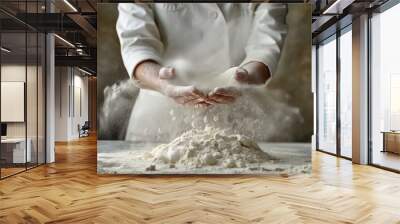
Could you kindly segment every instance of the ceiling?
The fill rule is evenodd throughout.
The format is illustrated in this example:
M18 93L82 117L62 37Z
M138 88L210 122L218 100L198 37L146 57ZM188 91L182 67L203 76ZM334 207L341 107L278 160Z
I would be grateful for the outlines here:
M33 35L27 34L28 45L26 45L25 31L38 33L49 32L57 34L55 41L56 65L77 66L87 70L94 74L96 73L96 55L97 39L96 41L97 25L96 10L97 0L49 0L46 6L46 0L0 0L0 20L2 32L2 45L13 51L7 54L8 60L20 60L26 56L31 59L37 50L35 43L30 43Z
M315 6L313 13L312 30L313 43L316 44L334 34L339 30L351 24L353 18L367 12L372 11L387 2L389 0L331 0L327 1L321 0L317 0Z
M13 49L13 51L16 56L25 54L25 39L21 33L28 29L29 31L50 32L56 33L60 38L55 38L56 51L56 64L61 65L80 66L96 73L97 25L97 3L102 2L119 2L111 0L48 0L47 6L45 0L0 0L0 19L3 35L3 45ZM306 2L312 4L313 15L312 20L313 38L325 35L328 29L333 27L336 22L348 14L353 14L378 5L382 4L387 0L294 0L285 2ZM36 46L28 40L28 45L27 50L28 54L35 52ZM51 7L53 13L48 13Z

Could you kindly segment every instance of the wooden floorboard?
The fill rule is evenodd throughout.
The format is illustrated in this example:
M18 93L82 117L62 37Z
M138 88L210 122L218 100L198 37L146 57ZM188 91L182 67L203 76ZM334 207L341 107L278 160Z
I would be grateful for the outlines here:
M313 173L309 175L300 175L291 177L238 175L232 176L118 176L98 176L96 172L96 141L93 136L79 141L56 145L56 163L39 167L0 181L0 223L212 223L372 223L400 223L400 175L369 166L352 165L350 161L317 152L313 152Z

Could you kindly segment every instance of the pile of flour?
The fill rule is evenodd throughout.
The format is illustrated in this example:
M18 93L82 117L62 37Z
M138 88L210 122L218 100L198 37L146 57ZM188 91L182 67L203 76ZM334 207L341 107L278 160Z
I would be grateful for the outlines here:
M153 165L150 170L154 170L156 164L169 164L171 168L177 166L183 166L187 168L201 168L207 166L216 166L228 168L243 168L247 167L251 164L259 164L273 160L270 156L261 150L257 143L243 135L233 134L229 134L224 130L207 126L203 129L193 129L186 132L169 143L160 145L155 148L152 151L143 153L143 160L151 161Z

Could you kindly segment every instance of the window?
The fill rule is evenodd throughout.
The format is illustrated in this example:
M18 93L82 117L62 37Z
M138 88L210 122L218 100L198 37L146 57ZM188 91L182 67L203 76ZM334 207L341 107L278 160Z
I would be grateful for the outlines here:
M336 153L336 91L336 79L337 75L336 68L336 36L333 36L323 43L319 45L317 52L318 64L318 75L317 79L318 91L318 149L321 150L332 153Z
M352 37L351 26L349 26L343 30L340 39L340 154L345 157L352 158Z
M371 75L371 90L370 107L371 131L370 129L372 143L371 154L371 162L376 165L386 167L391 169L400 170L400 75L400 64L398 60L400 49L400 33L398 27L398 23L400 20L400 3L381 13L374 14L371 20Z
M335 154L347 158L352 158L352 27L351 24L339 31L340 36L333 35L329 38L318 45L317 56L317 70L318 74L317 81L318 86L317 97L318 104L317 109L318 118L317 145L319 150Z

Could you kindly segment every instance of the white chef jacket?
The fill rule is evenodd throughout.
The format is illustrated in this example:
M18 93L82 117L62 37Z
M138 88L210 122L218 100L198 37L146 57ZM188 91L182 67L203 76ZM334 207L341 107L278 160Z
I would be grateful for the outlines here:
M251 61L263 62L269 68L271 75L275 74L282 46L287 32L286 20L287 8L285 4L269 3L227 3L223 4L215 3L120 3L118 7L119 13L116 29L120 41L122 58L129 75L133 76L135 69L140 62L147 60L153 60L164 66L175 66L172 62L177 58L190 64L190 73L193 77L219 74L233 66L239 66ZM160 110L168 110L176 105L166 105L166 97L149 90L141 90L134 106L127 132L126 140L136 140L135 135L141 135L142 127L154 123L165 122L166 117L161 116ZM149 110L137 109L147 102L158 102ZM150 135L158 134L154 130L145 130ZM135 130L140 126L140 130Z
M287 11L286 5L274 3L226 3L219 7L217 3L119 3L119 14L117 25L117 32L120 40L122 57L129 75L132 76L137 65L144 60L153 60L162 64L166 61L179 57L199 63L208 58L204 64L214 61L229 67L236 66L252 61L258 61L267 65L272 75L275 73L281 49L287 30L285 19ZM217 60L208 59L210 57L219 59Z

